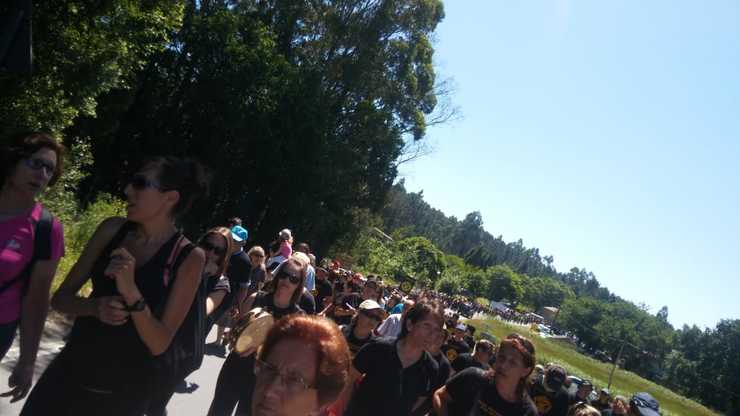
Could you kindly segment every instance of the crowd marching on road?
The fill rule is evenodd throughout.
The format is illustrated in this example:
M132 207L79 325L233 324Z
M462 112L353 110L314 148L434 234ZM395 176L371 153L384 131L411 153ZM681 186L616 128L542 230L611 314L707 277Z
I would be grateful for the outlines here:
M206 348L226 356L215 386L200 386L214 391L207 415L346 415L525 415L530 416L659 415L659 403L648 393L638 392L629 399L601 390L595 398L590 381L569 377L565 368L557 363L538 365L534 343L517 333L497 342L475 336L475 328L460 318L482 310L469 300L418 288L391 287L381 276L360 274L344 268L340 261L317 260L307 243L296 244L291 230L283 228L265 248L249 244L249 233L238 217L213 227L194 242L185 237L175 223L208 187L205 171L196 161L164 156L146 161L126 183L126 218L105 218L51 300L51 307L75 319L64 347L33 386L32 381L40 338L49 306L49 287L64 249L63 225L36 200L41 192L56 182L61 173L64 148L49 134L29 133L6 139L1 155L3 172L0 203L0 358L4 357L19 331L20 355L10 377L7 397L13 401L26 400L20 415L166 415L172 393L192 388L185 379L200 368ZM206 346L206 334L216 325L217 341ZM78 293L90 281L92 293L85 298Z

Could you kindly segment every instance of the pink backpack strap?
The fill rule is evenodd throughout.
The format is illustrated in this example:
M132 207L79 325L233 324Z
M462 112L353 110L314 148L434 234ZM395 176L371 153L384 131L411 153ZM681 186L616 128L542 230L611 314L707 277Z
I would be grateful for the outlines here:
M163 282L165 287L168 287L172 271L172 268L182 248L182 243L185 238L185 236L181 234L178 238L174 245L167 262L165 268L163 276Z

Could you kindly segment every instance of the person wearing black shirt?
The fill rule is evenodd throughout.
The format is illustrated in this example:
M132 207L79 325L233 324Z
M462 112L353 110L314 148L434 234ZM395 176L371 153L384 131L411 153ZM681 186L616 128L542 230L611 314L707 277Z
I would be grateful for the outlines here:
M208 414L210 416L231 416L236 406L236 415L248 415L251 410L252 391L254 387L255 377L254 371L255 357L254 350L240 353L233 349L220 370L213 399ZM273 280L266 286L266 290L254 293L245 302L244 314L253 308L259 307L269 312L276 320L288 315L304 313L297 304L304 289L303 285L306 274L306 265L294 257L281 263L275 271Z
M316 268L316 288L315 286L317 304L322 306L316 309L324 309L325 305L324 305L326 297L331 297L333 293L333 289L332 284L328 280L328 272L323 268Z
M425 349L434 343L443 327L443 309L437 302L422 302L416 304L405 317L401 333L398 339L381 338L362 347L354 358L347 387L336 404L336 414L347 416L369 416L373 415L396 416L408 416L419 400L432 392L437 377L438 367L437 363ZM361 376L362 380L358 387L356 382Z
M451 363L454 362L458 355L470 352L470 348L464 340L466 326L462 323L458 323L456 327L452 330L452 335L445 345L443 345L441 349Z
M411 416L424 416L428 415L432 408L432 400L434 391L445 385L450 376L452 369L451 365L444 354L441 351L441 347L447 340L449 334L446 330L442 330L438 336L436 342L429 347L427 351L437 363L439 367L436 380L434 384L433 390L430 395L421 400L412 411Z
M546 368L544 378L533 383L530 388L530 394L538 410L540 416L566 416L569 405L569 396L564 386L564 382L566 377L566 372L563 367L555 364L551 364Z
M455 373L470 367L474 367L486 370L489 366L488 363L494 353L494 346L490 341L484 340L479 340L474 347L473 353L467 353L461 354L451 363Z
M455 375L443 386L435 392L433 403L436 415L443 416L537 416L537 410L526 389L527 379L531 373L535 362L535 348L529 340L516 334L511 334L500 344L495 371L485 371L474 367L468 368Z
M352 320L350 324L341 326L341 331L345 338L350 349L353 358L362 347L373 339L373 331L377 328L384 318L384 312L378 303L372 300L365 300L359 306L359 312Z
M265 253L262 247L258 246L253 246L247 253L250 263L251 268L248 280L249 282L249 286L248 295L261 290L265 282L267 274L265 264Z

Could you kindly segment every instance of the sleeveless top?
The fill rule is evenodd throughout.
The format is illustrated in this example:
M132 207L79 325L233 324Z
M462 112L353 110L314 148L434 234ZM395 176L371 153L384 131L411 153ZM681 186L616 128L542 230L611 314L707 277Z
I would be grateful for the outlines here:
M60 356L70 360L73 366L70 370L82 386L99 391L114 391L124 388L131 383L138 383L154 374L154 358L140 337L131 318L124 324L116 326L106 324L94 317L86 316L76 318L67 343ZM163 308L169 290L172 286L176 270L172 270L170 283L166 287L163 278L168 259L181 234L178 230L167 242L162 245L150 260L143 264L137 264L135 272L135 282L152 313ZM116 287L115 280L104 275L104 271L109 262L110 254L135 227L134 223L126 222L110 241L94 264L91 273L93 290L90 297L95 298L120 295Z

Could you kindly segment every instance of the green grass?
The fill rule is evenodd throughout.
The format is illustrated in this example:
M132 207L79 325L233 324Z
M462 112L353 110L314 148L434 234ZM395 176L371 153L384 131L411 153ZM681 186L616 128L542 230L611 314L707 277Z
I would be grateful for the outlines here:
M541 338L536 334L531 332L525 327L510 325L495 319L488 320L473 320L469 321L477 329L476 333L487 332L501 339L512 332L516 332L529 338L535 346L538 363L556 362L564 366L570 374L589 379L597 388L606 387L612 365L595 360L576 351L574 347L560 342ZM648 392L659 401L662 414L666 416L714 416L718 414L696 402L679 395L666 388L656 384L628 371L617 369L614 375L611 390L614 394L619 394L629 398L633 393L643 391Z

